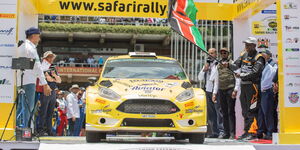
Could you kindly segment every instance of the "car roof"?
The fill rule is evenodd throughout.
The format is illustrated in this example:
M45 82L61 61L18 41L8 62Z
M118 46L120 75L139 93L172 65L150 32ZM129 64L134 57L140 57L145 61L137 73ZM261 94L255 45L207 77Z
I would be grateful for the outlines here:
M172 60L176 61L176 59L169 57L162 56L150 57L132 57L128 55L121 55L117 56L112 56L107 59L108 60L124 59L135 59L135 58L139 59L143 58L144 59L161 59L168 60Z

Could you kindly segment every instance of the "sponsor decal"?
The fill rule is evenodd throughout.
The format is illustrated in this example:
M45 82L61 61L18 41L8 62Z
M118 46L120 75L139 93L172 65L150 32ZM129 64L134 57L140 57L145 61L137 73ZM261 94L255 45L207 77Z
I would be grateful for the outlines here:
M178 82L172 82L170 83L166 83L163 85L169 88L173 88L172 87L178 86Z
M300 75L300 73L286 73L286 75L293 75L297 76Z
M126 86L130 87L132 86L127 83L123 82L122 82L118 79L114 80L112 80L112 83L116 83Z
M300 29L299 26L285 26L285 28L287 32L291 32L296 31Z
M286 65L287 68L296 68L300 67L300 65Z
M9 19L11 19L16 18L16 14L15 14L1 13L0 16L0 18Z
M4 66L0 65L0 69L11 69L13 67L9 66Z
M154 87L149 86L151 87L145 86L135 86L130 89L132 90L137 90L152 91L162 91L166 88Z
M11 28L7 29L0 29L0 35L7 35L7 36L12 34L12 33L14 29L12 26Z
M261 35L272 34L276 34L277 32L277 27L276 16L269 16L259 21L253 21L252 24L252 34L255 35Z
M299 52L299 48L286 48L285 51L288 52Z
M285 86L292 87L300 87L300 83L289 83Z
M142 84L138 84L138 86L157 86L159 84L155 83L144 83Z
M163 80L156 80L146 79L143 79L139 80L128 80L133 83L140 82L150 82L163 83Z
M0 81L0 85L11 85L10 81L6 79L1 79Z
M185 114L179 114L179 118L182 119L184 115Z
M0 98L1 100L6 99L11 99L13 97L9 96L0 96Z
M286 41L286 43L298 43L299 42L299 38L287 38Z
M111 107L110 106L110 104L109 104L104 107L105 108Z
M186 113L200 113L204 111L200 109L186 109Z
M141 116L144 118L155 118L157 116L150 114L145 114Z
M276 14L276 10L262 10L262 14Z
M194 102L188 102L190 103L186 103L185 106L185 107L189 107L194 106Z
M259 38L258 41L258 48L269 48L270 46L270 39L266 38Z
M148 94L141 94L137 96L141 97L145 97L156 98L157 96L156 95Z
M9 58L12 58L12 55L0 55L0 58L7 58L5 57Z
M299 60L299 57L298 57L288 56L290 57L286 57L286 60Z
M97 104L98 103L105 104L106 102L106 100L100 99L96 99Z
M288 97L288 98L290 102L290 103L294 104L298 102L299 100L299 93L297 92L291 92Z
M297 19L298 17L297 16L285 15L284 16L285 21L286 20L293 19Z
M297 5L296 4L292 2L289 2L284 5L284 9L297 9Z
M93 114L102 113L107 113L112 111L112 109L99 109L95 110L91 110L92 115Z
M13 44L0 44L0 47L15 47L15 45Z
M170 112L171 111L172 112L176 112L178 110L175 108L171 108Z

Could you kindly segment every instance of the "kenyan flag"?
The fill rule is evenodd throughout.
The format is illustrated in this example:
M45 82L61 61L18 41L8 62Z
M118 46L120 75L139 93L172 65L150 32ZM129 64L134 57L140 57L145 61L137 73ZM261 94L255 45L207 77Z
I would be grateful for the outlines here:
M198 46L200 48L204 51L207 52L200 33L198 29L194 24L195 22L196 24L196 14L198 10L197 9L194 4L193 0L169 0L169 10L168 19L171 26L173 30L180 34L191 42Z

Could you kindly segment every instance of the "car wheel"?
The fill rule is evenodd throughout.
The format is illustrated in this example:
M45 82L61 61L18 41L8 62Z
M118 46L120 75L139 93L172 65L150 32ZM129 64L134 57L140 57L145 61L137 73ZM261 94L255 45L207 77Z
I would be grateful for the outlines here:
M96 132L86 131L86 142L89 143L93 143L100 142L102 138L103 139L106 139L106 133L104 133Z
M203 144L204 143L205 135L206 134L198 133L193 133L189 135L189 141L190 143L199 144Z

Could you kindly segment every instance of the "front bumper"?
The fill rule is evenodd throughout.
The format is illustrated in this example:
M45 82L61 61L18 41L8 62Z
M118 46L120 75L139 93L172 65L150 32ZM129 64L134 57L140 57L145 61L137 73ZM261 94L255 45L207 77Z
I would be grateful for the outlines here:
M105 129L101 128L101 125L94 125L86 124L86 131L90 131L105 132L122 132L120 131L127 132L158 132L175 133L206 133L207 131L207 126L202 126L191 129L186 129L162 128L164 127L157 128L153 128L149 127L145 128L129 127L113 128L107 128Z

